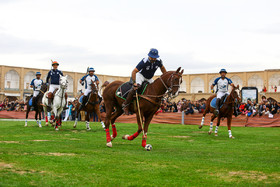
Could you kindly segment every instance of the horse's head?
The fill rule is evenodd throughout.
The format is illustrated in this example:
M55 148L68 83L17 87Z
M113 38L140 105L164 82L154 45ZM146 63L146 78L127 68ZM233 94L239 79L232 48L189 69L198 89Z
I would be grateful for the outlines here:
M43 83L41 86L41 92L45 93L46 92L48 88L46 83Z
M182 82L182 75L184 71L182 68L182 71L180 66L176 71L169 71L165 73L161 76L161 78L165 84L163 85L165 86L167 90L169 95L174 96L176 95L179 90L180 85Z
M239 85L235 86L233 86L233 88L230 95L231 95L232 99L234 100L235 104L237 104L241 102L241 100L237 91L238 89L239 91Z
M68 85L67 76L69 75L63 76L60 75L60 78L59 83L61 88L66 89Z
M90 84L92 92L96 94L98 90L96 83L97 82L95 82L91 80L91 84Z

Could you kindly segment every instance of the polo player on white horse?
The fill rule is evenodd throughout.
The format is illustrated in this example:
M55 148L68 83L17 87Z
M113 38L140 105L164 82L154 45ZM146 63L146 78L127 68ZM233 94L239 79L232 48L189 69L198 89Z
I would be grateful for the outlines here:
M47 96L48 100L47 106L48 112L50 112L52 103L54 97L53 92L57 89L59 89L60 80L60 76L64 76L63 75L62 71L58 70L59 63L57 61L53 61L52 64L52 69L48 73L46 80L46 83L49 84L49 91ZM65 100L67 103L67 93L65 96Z

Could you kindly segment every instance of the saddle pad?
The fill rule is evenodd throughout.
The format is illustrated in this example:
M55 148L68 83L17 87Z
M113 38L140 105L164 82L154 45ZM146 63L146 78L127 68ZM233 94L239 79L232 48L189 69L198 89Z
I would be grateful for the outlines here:
M80 100L78 100L81 105L83 100L84 95L83 95L78 99Z
M32 103L33 97L31 97L28 104L30 105L28 106L32 106Z
M210 105L212 108L216 108L216 102L217 98L215 97L211 100ZM220 107L221 109L228 96L227 94L225 98L224 96L224 99Z
M116 97L117 96L125 100L126 100L127 96L133 85L132 86L131 82L127 82L125 83L124 83L117 89L115 95L116 93ZM148 84L148 82L144 82L141 87L137 89L137 93L142 95L146 89L146 88Z

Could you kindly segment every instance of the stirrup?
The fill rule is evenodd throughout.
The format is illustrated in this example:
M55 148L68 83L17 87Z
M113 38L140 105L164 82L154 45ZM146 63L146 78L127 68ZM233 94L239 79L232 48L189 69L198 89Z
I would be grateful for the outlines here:
M217 117L219 113L219 110L217 108L214 112L214 113Z

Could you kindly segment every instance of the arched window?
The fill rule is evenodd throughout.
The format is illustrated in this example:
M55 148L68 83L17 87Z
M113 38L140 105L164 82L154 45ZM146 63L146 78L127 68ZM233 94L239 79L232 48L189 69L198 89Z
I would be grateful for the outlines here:
M243 85L243 81L242 80L239 76L235 75L230 78L235 86L239 85L240 90L241 89Z
M85 89L85 87L80 84L80 79L78 79L77 84L77 92L80 93L81 89L83 93Z
M211 93L211 86L214 82L216 78L219 78L217 77L212 77L209 81L209 85L208 90L209 88L208 92Z
M186 93L187 91L187 87L186 82L182 77L182 84L181 82L179 92L183 92Z
M20 78L18 73L14 70L12 70L8 71L5 75L5 89L19 89L19 82Z
M68 83L67 92L69 93L73 93L73 78L72 77L68 75L67 78Z
M191 93L203 93L204 91L204 80L202 78L198 77L194 78L191 82Z
M25 74L24 79L24 89L27 90L32 90L32 88L30 86L31 81L32 81L35 77L36 79L35 74L33 71L29 71L29 72Z
M268 82L269 86L268 91L271 92L275 92L275 85L277 88L277 92L280 92L280 74L276 74L272 75L269 79L269 84Z
M251 76L248 80L248 86L251 87L257 87L259 92L262 91L263 87L264 87L264 83L262 78L258 75L255 75Z

